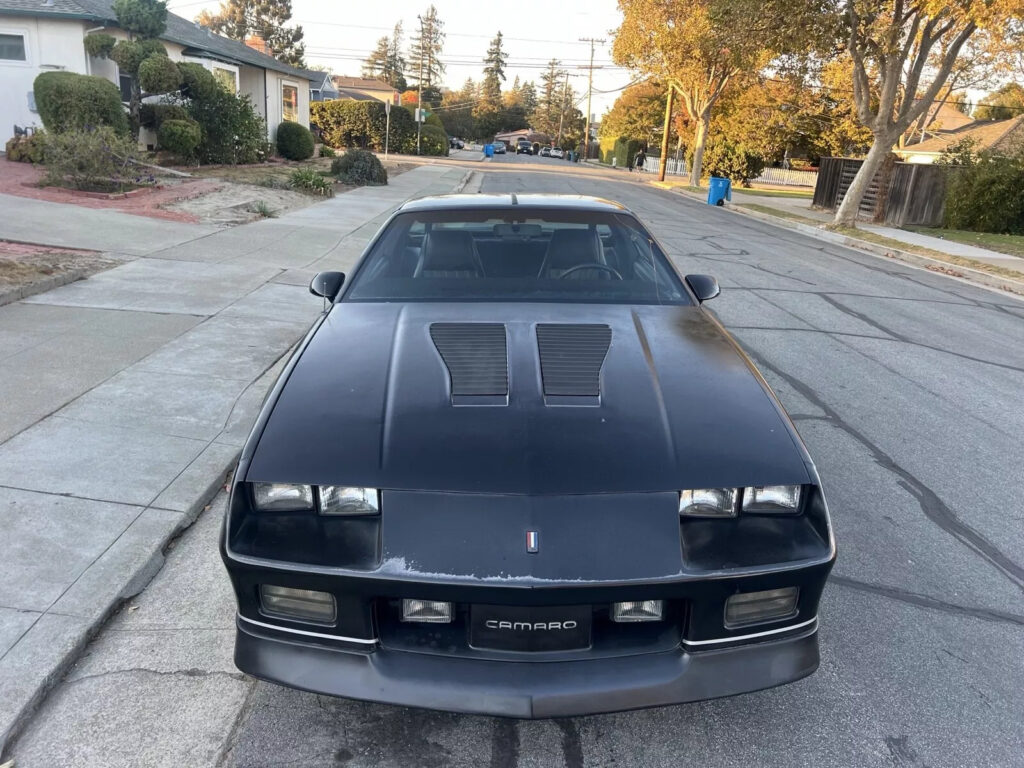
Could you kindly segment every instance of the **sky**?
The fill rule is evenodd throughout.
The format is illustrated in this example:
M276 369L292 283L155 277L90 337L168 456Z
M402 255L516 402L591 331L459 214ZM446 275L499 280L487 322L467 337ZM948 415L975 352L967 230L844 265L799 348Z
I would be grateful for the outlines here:
M446 66L444 85L457 90L467 78L482 79L482 61L491 39L501 30L509 58L506 86L511 86L514 77L539 82L539 76L549 59L557 58L570 73L570 85L580 97L576 106L586 111L587 70L579 68L589 64L591 46L579 38L594 38L607 40L594 46L594 61L593 92L591 112L599 119L633 78L630 72L611 61L611 40L621 18L615 0L565 0L554 4L549 0L517 0L513 3L497 2L484 3L465 0L433 0L446 34L442 58ZM336 75L359 76L362 64L381 36L389 35L395 22L402 20L407 48L411 32L418 26L417 15L425 13L431 0L293 0L293 21L304 27L307 63L329 67ZM215 12L220 2L205 0L169 0L168 9L191 20L204 8Z

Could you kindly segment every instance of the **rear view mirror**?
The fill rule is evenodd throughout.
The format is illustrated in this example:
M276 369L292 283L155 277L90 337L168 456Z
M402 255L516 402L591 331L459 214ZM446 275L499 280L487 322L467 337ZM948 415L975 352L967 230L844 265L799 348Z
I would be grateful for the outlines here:
M330 301L334 300L339 292L344 282L345 274L337 271L324 271L315 275L310 284L309 289L313 295L320 296Z
M717 280L713 276L700 274L686 275L685 280L697 298L699 303L715 298L719 295L720 289Z

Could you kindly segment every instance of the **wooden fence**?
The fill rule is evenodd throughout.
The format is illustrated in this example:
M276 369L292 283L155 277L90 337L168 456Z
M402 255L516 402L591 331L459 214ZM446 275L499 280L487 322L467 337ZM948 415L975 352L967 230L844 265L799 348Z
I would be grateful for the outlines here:
M858 218L898 227L907 225L930 226L942 226L945 195L945 170L942 166L897 162L890 158L879 170L871 181L859 207ZM812 203L814 207L833 210L838 208L862 164L861 160L849 158L822 158Z

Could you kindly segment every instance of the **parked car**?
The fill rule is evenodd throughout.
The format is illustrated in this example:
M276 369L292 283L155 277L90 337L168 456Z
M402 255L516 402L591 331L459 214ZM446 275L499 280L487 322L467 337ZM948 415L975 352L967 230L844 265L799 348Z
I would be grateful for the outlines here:
M502 141L496 140L493 142L494 152L496 154L506 154L507 150L506 144Z
M564 153L562 148L558 147L552 148L550 153L551 157L560 159L564 159Z
M516 154L523 154L532 155L533 153L531 144L528 140L524 139L517 140L516 150Z
M685 702L759 690L803 678L819 667L818 606L836 551L827 506L814 464L788 416L749 358L703 303L719 295L718 283L710 275L682 275L631 211L598 198L518 194L432 197L407 202L387 220L347 279L341 272L318 273L309 288L329 305L286 365L242 450L221 532L221 550L237 599L235 663L245 673L306 691L405 706L524 718L565 717Z
M551 147L547 146L543 146L540 151L540 156L545 157L551 157Z
M455 149L462 149L466 146L462 140L455 137L450 137L450 148Z

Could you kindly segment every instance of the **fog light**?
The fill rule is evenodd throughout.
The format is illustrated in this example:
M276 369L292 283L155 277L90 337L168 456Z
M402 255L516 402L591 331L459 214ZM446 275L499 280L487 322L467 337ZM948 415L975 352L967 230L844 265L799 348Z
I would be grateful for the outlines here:
M402 621L407 622L434 623L450 623L452 619L452 606L451 602L404 599L402 605Z
M789 618L797 614L798 587L789 587L777 589L746 593L738 593L728 598L725 610L725 626L730 629Z
M613 621L622 623L633 622L660 621L663 617L663 600L649 600L645 601L630 601L613 603L612 616Z
M329 624L334 623L336 616L336 604L333 595L325 592L268 585L261 585L260 590L262 609L265 614L282 618Z

